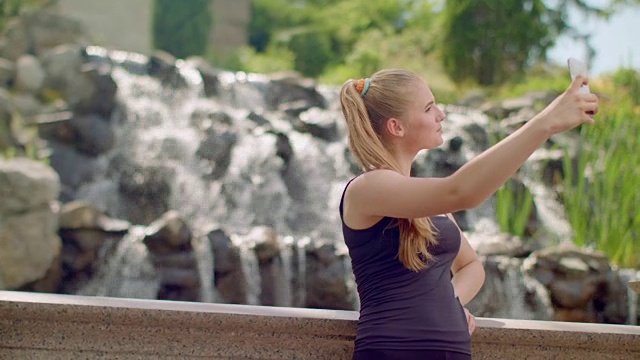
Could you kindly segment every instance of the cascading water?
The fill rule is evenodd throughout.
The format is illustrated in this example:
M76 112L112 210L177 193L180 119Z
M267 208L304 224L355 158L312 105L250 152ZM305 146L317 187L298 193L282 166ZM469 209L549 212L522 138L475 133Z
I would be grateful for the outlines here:
M523 175L522 179L524 183L533 196L533 200L535 205L538 220L545 237L549 242L556 243L563 241L571 240L573 236L571 225L567 219L564 207L557 199L557 195L547 186L543 183L541 166L545 165L551 155L548 150L543 149L539 149L530 159L523 164L521 171Z
M252 226L268 225L281 235L321 237L326 240L339 239L339 228L335 225L338 194L350 173L343 157L344 145L325 142L310 135L294 131L289 121L267 113L264 98L268 82L265 77L240 73L220 72L221 95L215 99L203 97L202 79L197 71L183 62L175 64L186 84L174 87L138 70L148 61L144 56L120 52L108 52L99 48L89 48L87 53L99 61L114 65L111 74L118 87L118 106L112 120L117 144L114 150L95 161L101 165L93 181L78 188L76 197L87 200L113 217L127 219L134 223L148 223L162 213L145 218L144 211L165 207L179 212L194 232L193 245L197 254L198 268L202 278L202 301L215 301L218 297L213 286L213 257L206 243L205 229L221 224L230 232L246 233ZM222 177L215 180L207 177L207 161L198 156L199 147L207 135L207 128L212 129L217 125L210 115L221 113L230 118L228 126L237 140L229 154L229 165ZM152 197L157 200L146 208L123 195L123 171L113 171L117 166L121 169L134 168L131 183L141 182L142 191L154 187L145 183L145 168L159 168L160 180L170 184L165 200L155 192ZM260 278L254 250L249 244L238 244L243 254L241 261L249 286L247 295L250 303L259 304ZM268 116L273 128L285 134L295 156L286 165L278 152L280 139L277 134L266 133L249 118L250 110ZM284 278L292 279L290 259L286 259L289 244L285 244L281 259ZM305 281L304 249L298 249L298 281ZM280 303L292 304L291 284L284 284L280 288L289 294L277 294Z
M292 260L294 243L295 239L291 236L287 236L283 238L281 252L280 251L281 267L283 275L281 284L282 288L281 295L276 304L280 306L293 307L293 290L291 285L293 281L293 275Z
M77 196L104 210L113 217L124 219L136 224L147 224L167 210L176 210L193 231L192 243L196 254L202 287L201 301L217 301L221 298L214 287L214 257L207 236L207 229L222 227L240 252L240 263L246 288L245 303L259 305L263 296L264 275L269 276L277 293L268 295L276 306L304 306L311 297L308 268L318 268L307 256L316 241L334 243L337 253L345 253L337 209L345 183L357 172L346 156L345 129L337 103L337 90L323 87L314 88L328 106L313 106L298 113L281 110L274 106L272 81L261 75L225 72L218 73L218 94L213 97L204 97L202 78L188 63L180 62L176 66L182 80L179 84L169 84L135 69L143 68L148 59L128 53L109 54L94 48L94 57L113 65L112 76L118 85L117 106L112 121L116 137L116 149L96 160L99 170L94 180L78 189ZM447 142L459 136L465 144L460 153L450 152L447 161L465 162L483 150L489 120L479 113L447 106ZM145 249L132 246L132 242L144 247L140 239L133 241L132 236L144 236L136 226L132 232L122 241L104 273L93 281L93 294L122 294L117 288L118 270L132 266L147 266L140 259L149 258ZM256 253L256 242L246 235L256 226L269 226L280 238L278 258L273 264L265 267ZM489 201L467 213L471 231L496 232L494 203ZM518 289L536 293L518 280L517 268L508 265L501 289L518 304L525 301ZM342 280L354 300L353 307L359 308L348 257L338 259L346 271ZM133 297L151 297L159 282L153 280ZM522 317L535 318L524 309L514 305ZM428 156L426 167L438 166ZM129 273L147 274L140 268ZM305 127L300 127L299 121L306 121ZM309 126L320 130L308 131Z
M258 261L255 253L253 250L253 244L245 242L237 236L231 236L235 244L240 249L242 269L245 276L245 280L247 285L247 291L246 302L250 305L259 305L260 303L259 299L261 292L261 275L259 270Z
M309 245L311 239L308 237L304 237L296 242L295 245L297 265L297 270L296 274L298 281L298 285L295 292L294 296L297 301L293 305L299 304L301 305L306 303L306 266L307 268L305 248Z
M86 284L78 290L78 295L101 296L148 299L155 299L159 288L159 277L151 261L146 247L143 243L145 228L140 226L133 226L123 239L114 245L115 249L112 254L101 254L101 265L98 269L98 273ZM103 250L111 248L107 245Z

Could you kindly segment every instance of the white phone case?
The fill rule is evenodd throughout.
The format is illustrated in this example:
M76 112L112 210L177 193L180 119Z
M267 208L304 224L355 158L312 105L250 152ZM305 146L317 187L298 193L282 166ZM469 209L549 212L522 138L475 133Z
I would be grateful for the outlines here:
M588 75L587 65L583 62L574 58L568 58L568 65L570 73L571 78L572 82L576 76L581 75L587 77ZM586 94L590 93L589 85L582 85L580 89L580 93Z

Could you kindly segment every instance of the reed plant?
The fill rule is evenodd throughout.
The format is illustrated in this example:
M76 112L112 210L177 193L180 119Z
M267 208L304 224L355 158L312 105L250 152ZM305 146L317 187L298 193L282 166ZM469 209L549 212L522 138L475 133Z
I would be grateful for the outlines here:
M640 78L639 72L622 70L615 75L594 85L601 96L601 109L593 126L585 126L580 129L581 141L577 154L571 156L567 152L564 159L564 176L561 194L574 235L574 242L578 245L602 251L607 254L613 263L625 268L640 268L640 98L635 97Z
M534 201L533 196L529 190L524 186L512 179L505 184L497 191L495 196L496 204L496 217L501 231L522 237L526 235L533 235L526 233L532 213Z

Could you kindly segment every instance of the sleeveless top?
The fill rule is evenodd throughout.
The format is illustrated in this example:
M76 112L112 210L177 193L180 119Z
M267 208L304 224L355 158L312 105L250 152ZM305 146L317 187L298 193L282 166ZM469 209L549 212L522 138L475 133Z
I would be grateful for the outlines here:
M405 350L437 350L458 352L471 355L471 340L466 319L462 305L455 296L450 273L452 263L458 253L461 242L460 231L453 221L445 216L436 216L430 218L437 232L438 245L429 249L434 256L425 269L417 272L405 268L398 258L400 232L395 218L385 217L369 228L359 230L350 228L344 223L343 212L344 195L353 178L345 187L340 204L340 211L344 239L348 248L360 302L360 313L355 343L355 351L370 349Z

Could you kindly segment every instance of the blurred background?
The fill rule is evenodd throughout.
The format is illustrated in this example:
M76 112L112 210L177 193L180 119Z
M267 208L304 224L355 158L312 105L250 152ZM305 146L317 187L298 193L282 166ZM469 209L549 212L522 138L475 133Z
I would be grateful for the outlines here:
M591 90L600 96L601 108L597 123L552 138L487 203L454 215L483 260L488 274L486 285L469 307L478 316L510 318L636 324L638 299L626 284L638 278L640 267L640 143L640 2L636 0L379 0L1 0L0 15L0 289L104 296L357 310L359 306L348 255L341 236L337 208L345 182L360 172L346 145L346 133L336 94L345 79L365 77L382 68L405 67L422 75L448 116L444 147L420 154L412 169L415 176L446 176L527 121L569 86L566 58L575 57L589 64Z

